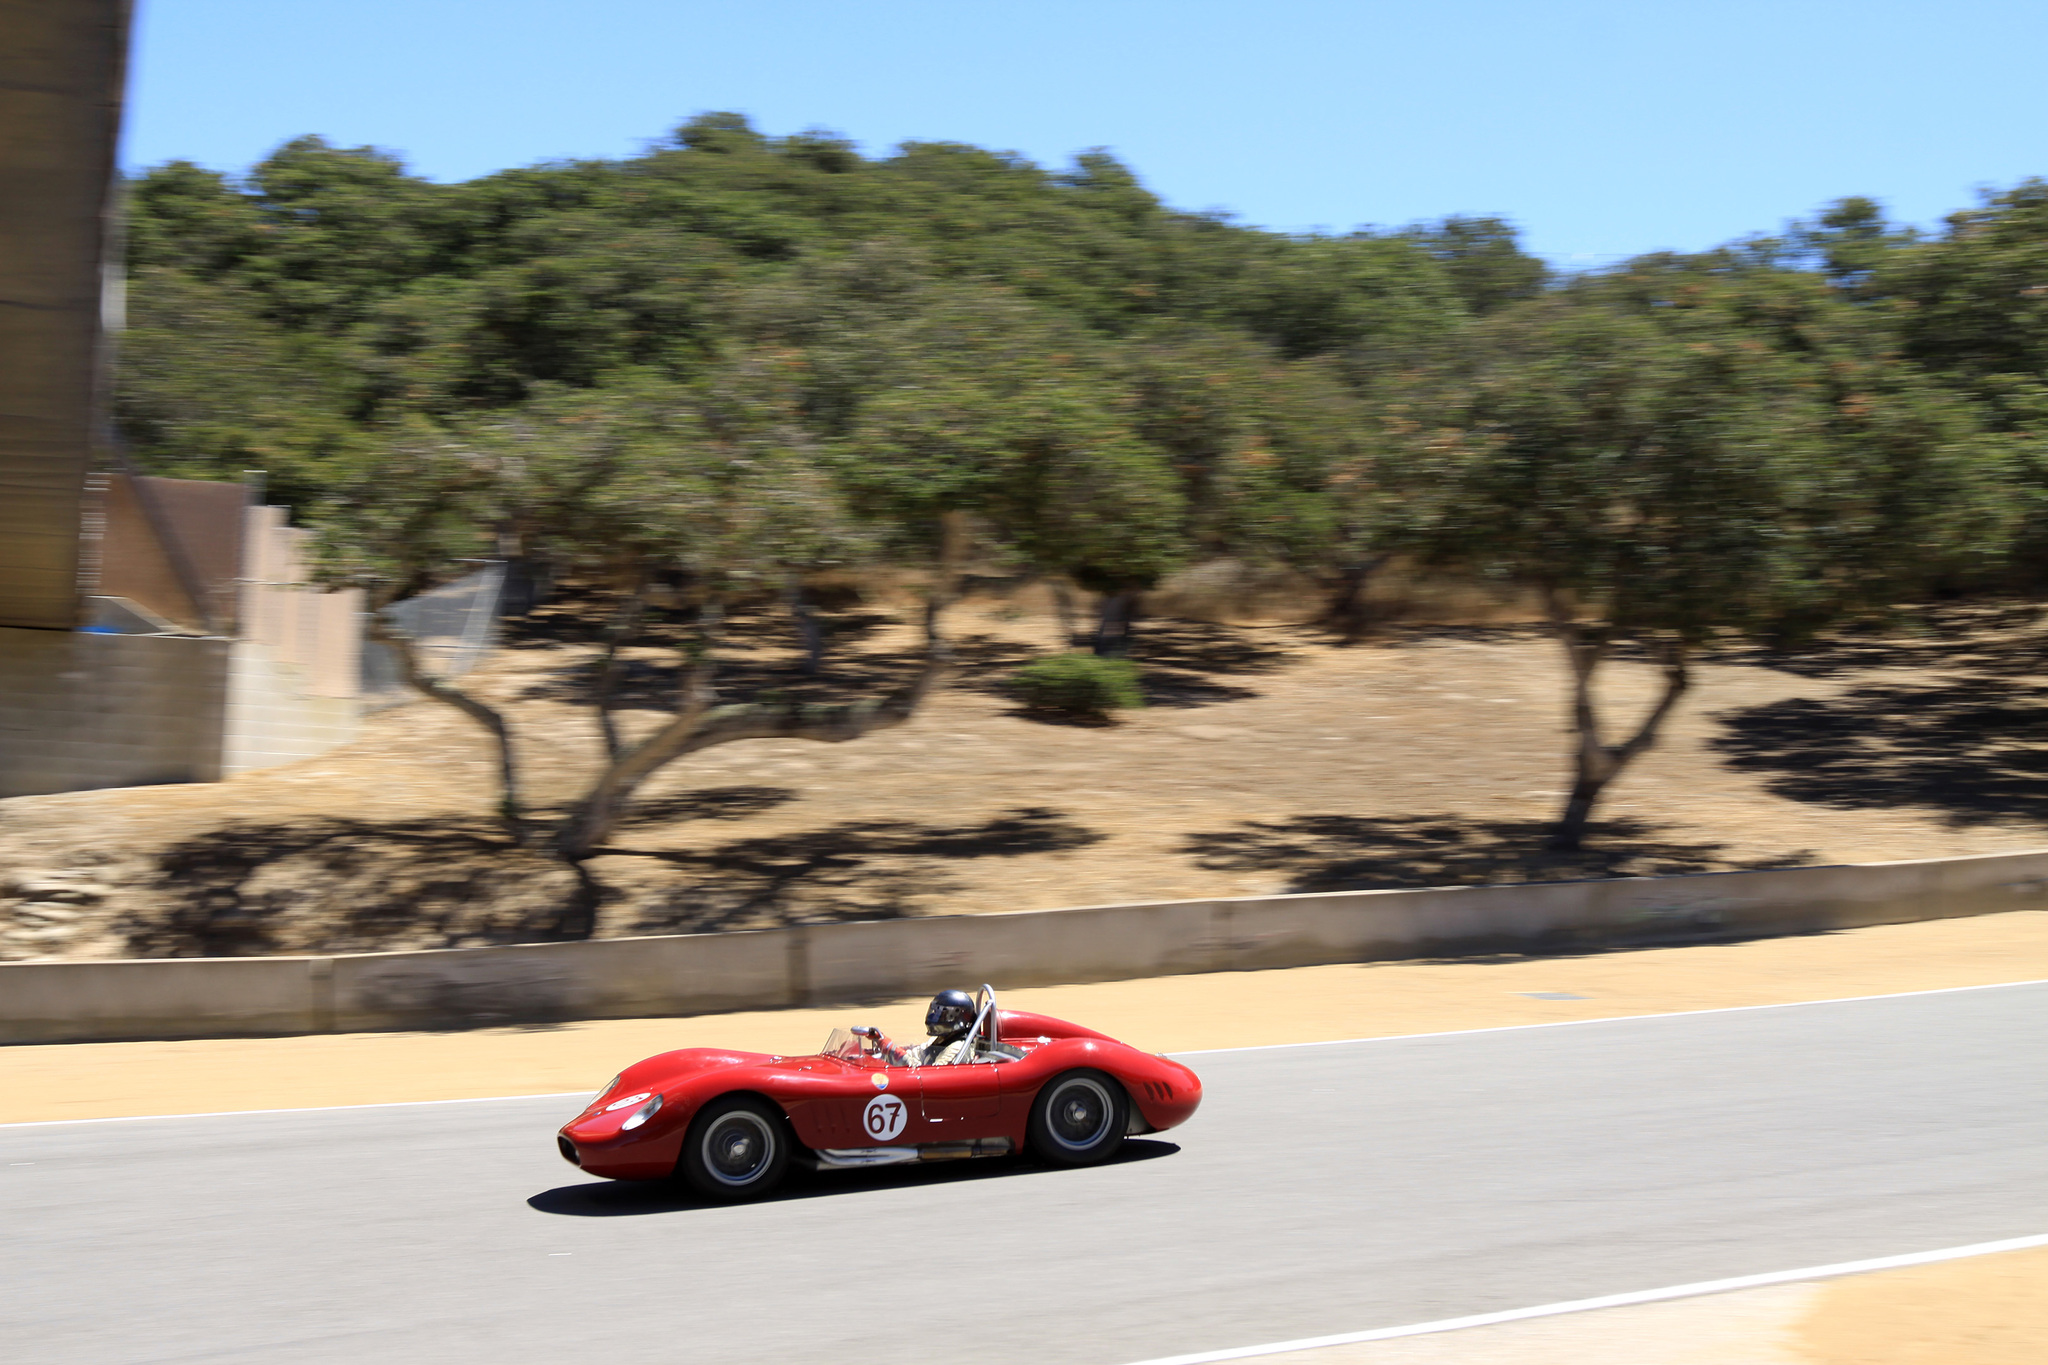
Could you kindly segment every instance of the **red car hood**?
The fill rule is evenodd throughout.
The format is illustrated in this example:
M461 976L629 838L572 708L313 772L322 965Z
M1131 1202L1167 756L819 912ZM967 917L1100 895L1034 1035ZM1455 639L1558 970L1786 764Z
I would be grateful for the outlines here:
M662 1091L693 1076L708 1071L781 1061L776 1055L707 1048L693 1048L667 1052L637 1062L622 1072L616 1082L594 1098L578 1118L582 1119L598 1111L614 1097L623 1097L639 1091Z
M659 1054L634 1064L622 1073L617 1089L638 1088L668 1084L704 1071L741 1066L757 1065L784 1060L776 1055L710 1048L690 1048Z

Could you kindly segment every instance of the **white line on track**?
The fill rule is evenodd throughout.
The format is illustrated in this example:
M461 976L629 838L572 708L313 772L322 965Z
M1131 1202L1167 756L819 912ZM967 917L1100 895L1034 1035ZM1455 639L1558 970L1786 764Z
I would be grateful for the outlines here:
M1166 1055L1178 1057L1210 1055L1242 1051L1326 1047L1618 1023L1821 1006L2032 986L2048 986L2048 979L2032 980L1770 1004L1675 1011L1458 1030L1175 1052ZM579 1091L326 1106L316 1106L124 1116L0 1123L0 1129L76 1124L230 1117L265 1114L326 1112L442 1104L485 1103L532 1099L575 1098L592 1092Z
M1133 1365L1201 1365L1346 1345L1449 1332L1553 1316L1724 1293L1781 1284L1847 1276L2048 1246L2047 1234L1907 1254L1689 1284L1415 1324L1237 1348L1151 1359Z

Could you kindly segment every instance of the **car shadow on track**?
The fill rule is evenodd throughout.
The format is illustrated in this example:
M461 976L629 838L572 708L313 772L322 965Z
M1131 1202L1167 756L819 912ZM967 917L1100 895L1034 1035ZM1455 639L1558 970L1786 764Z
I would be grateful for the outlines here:
M1047 1165L1025 1158L999 1158L934 1165L809 1172L793 1169L782 1187L757 1203L844 1196L915 1186L1069 1173L1073 1169ZM528 1206L542 1213L579 1217L616 1217L679 1213L731 1206L701 1199L679 1182L636 1182L592 1181L553 1188L526 1199ZM1181 1149L1171 1141L1127 1139L1118 1154L1104 1165L1123 1165L1174 1155Z

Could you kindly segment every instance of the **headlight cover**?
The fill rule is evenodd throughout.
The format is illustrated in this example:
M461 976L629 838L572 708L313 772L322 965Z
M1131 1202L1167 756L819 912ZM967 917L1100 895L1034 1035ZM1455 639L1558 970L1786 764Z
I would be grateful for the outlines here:
M641 1126L662 1108L662 1097L657 1093L646 1099L646 1103L629 1116L622 1125L621 1131L631 1131Z

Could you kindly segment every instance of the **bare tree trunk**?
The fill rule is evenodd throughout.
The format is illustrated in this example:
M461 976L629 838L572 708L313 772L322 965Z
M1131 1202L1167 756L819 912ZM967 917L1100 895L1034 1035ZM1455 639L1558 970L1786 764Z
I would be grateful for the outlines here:
M572 863L580 863L609 834L621 809L641 783L668 762L681 755L716 700L714 681L717 662L711 643L715 635L716 604L706 604L701 652L685 674L675 715L657 731L628 752L612 754L606 768L556 832L552 841L555 852Z
M795 624L799 642L804 654L802 669L806 676L817 677L822 673L823 636L815 611L807 598L800 578L793 576L787 582L785 590L785 602Z
M1365 622L1363 591L1371 576L1386 563L1389 556L1381 555L1345 566L1341 573L1337 588L1327 610L1328 621L1341 630L1345 644L1355 643L1363 633Z
M1105 657L1121 657L1129 652L1132 624L1136 614L1137 592L1131 588L1103 595L1099 604L1098 621L1092 646L1095 655Z
M605 650L593 688L598 722L608 761L617 761L621 751L621 742L617 733L612 706L619 670L619 649L637 636L645 609L646 579L642 573L633 579L627 596L621 603L606 631Z
M950 562L927 600L925 615L926 663L915 680L885 697L836 706L772 703L715 706L711 684L716 658L709 644L687 678L677 714L657 732L612 762L557 830L552 841L554 853L573 864L588 859L608 835L638 786L671 761L710 747L749 739L784 738L827 743L847 742L906 722L942 681L950 662L950 650L940 627L940 616L952 593L953 571Z
M1072 649L1075 637L1074 619L1075 613L1071 590L1065 582L1055 579L1050 584L1053 595L1059 634L1059 650L1065 652Z
M1610 639L1605 629L1586 630L1573 620L1556 592L1545 592L1551 626L1566 651L1573 679L1574 781L1548 845L1554 851L1578 851L1593 810L1605 787L1634 759L1655 744L1665 719L1689 685L1686 646L1682 640L1668 640L1663 649L1664 692L1627 742L1617 746L1603 743L1593 691L1594 674L1609 652Z
M370 639L387 647L397 662L404 681L424 695L462 712L490 733L496 744L501 784L499 814L516 846L526 844L523 801L515 752L509 727L500 712L425 672L420 665L412 637L392 627L378 609L367 614L366 634Z

